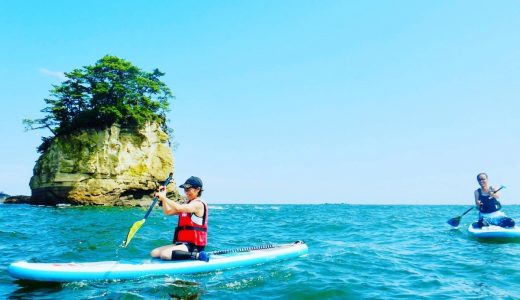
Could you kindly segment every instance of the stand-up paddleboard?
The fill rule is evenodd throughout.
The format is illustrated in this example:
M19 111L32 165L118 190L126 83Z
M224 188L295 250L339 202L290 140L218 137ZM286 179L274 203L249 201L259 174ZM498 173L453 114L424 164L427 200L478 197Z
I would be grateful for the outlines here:
M471 223L468 228L468 232L470 236L476 238L480 239L493 240L520 240L520 227L505 228L498 226L493 225L485 226L481 228L474 228Z
M48 282L67 282L87 280L98 280L131 279L146 276L152 276L199 273L253 265L298 257L308 252L308 247L304 242L298 241L290 244L272 245L231 250L227 250L208 252L211 254L209 262L194 260L172 261L163 261L156 259L151 259L145 262L136 263L111 261L80 263L32 263L24 261L16 262L9 265L8 272L11 276L19 279Z

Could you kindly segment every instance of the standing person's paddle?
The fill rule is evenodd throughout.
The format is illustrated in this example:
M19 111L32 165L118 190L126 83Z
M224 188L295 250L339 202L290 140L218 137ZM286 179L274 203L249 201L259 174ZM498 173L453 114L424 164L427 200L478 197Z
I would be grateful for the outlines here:
M127 247L131 240L133 238L136 233L145 222L147 218L151 212L156 203L157 203L158 199L157 197L154 197L153 201L151 205L147 211L143 219L136 222L132 225L123 244L124 247ZM170 173L168 178L165 181L163 185L165 187L169 184L172 179L173 173Z
M464 213L459 216L452 218L447 221L448 224L454 227L460 226L459 225L462 217L472 210L474 207L473 205L471 208L467 209ZM507 188L506 187L502 185L500 188L495 191L496 192L497 192L505 188Z

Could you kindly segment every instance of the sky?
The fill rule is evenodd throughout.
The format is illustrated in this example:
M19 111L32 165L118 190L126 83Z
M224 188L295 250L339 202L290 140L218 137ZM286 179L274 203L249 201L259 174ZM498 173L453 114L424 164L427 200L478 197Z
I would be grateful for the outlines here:
M508 186L502 194L502 204L520 204L520 33L520 2L511 0L497 1L408 0L384 1L284 1L166 1L30 1L2 0L0 6L0 190L11 195L30 195L29 181L38 155L36 148L48 131L25 131L21 120L41 118L50 89L64 80L63 73L89 65L108 54L128 60L146 72L157 68L166 74L162 79L175 94L168 117L174 132L175 181L181 182L194 174L204 181L204 199L211 203L282 203L419 204L472 204L478 172L488 172L491 184Z

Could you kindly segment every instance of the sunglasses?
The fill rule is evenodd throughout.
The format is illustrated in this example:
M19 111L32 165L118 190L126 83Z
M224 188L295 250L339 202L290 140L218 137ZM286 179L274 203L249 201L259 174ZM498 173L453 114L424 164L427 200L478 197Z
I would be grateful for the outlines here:
M487 180L487 178L478 178L478 181L483 181Z

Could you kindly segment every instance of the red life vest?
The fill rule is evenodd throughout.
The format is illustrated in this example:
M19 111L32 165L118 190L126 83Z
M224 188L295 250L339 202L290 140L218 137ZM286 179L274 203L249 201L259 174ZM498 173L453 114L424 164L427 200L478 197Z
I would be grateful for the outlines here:
M204 206L204 214L202 218L195 215L195 213L183 213L179 214L179 218L177 227L175 229L174 242L184 242L193 244L196 246L206 246L207 242L208 218L208 211L207 204L203 201L197 198L191 201L200 201ZM194 219L202 219L201 225L195 222L194 223Z

